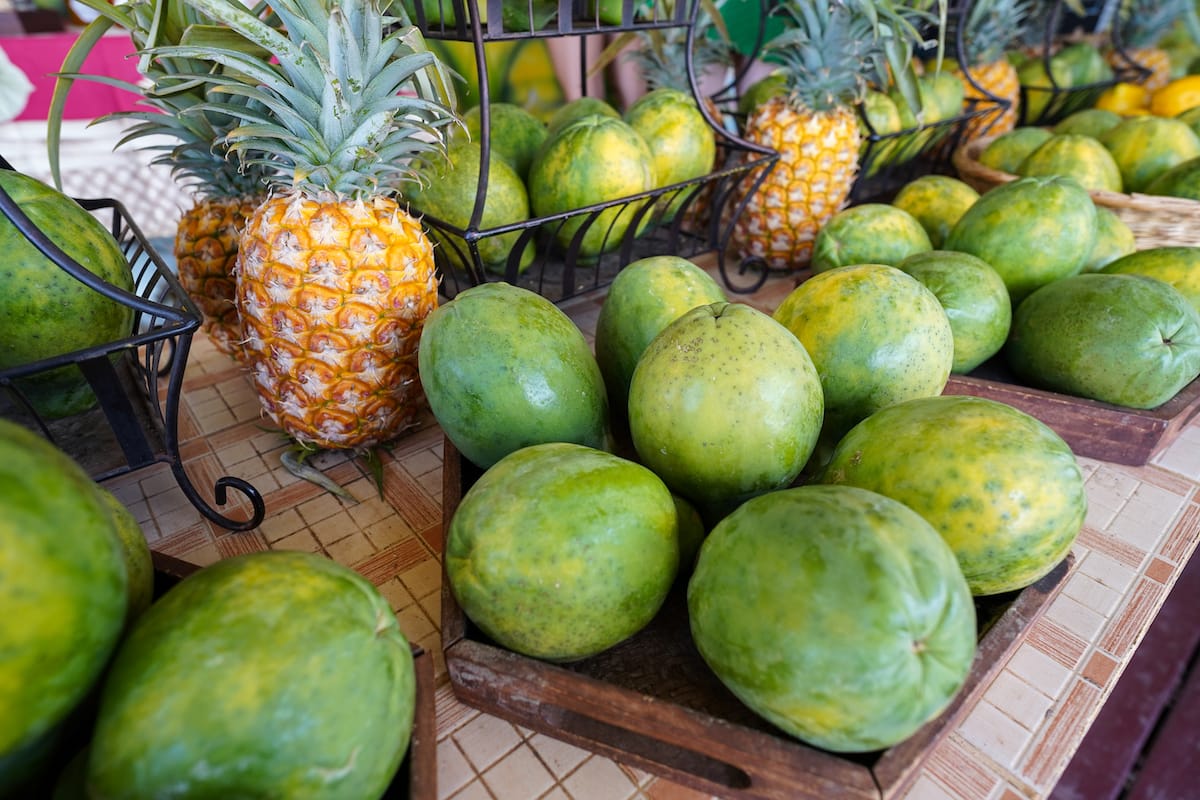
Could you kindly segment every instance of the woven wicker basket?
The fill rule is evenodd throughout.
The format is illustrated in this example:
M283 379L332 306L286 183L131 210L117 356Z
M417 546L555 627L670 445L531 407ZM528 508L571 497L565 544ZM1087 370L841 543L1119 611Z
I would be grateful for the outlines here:
M1090 192L1095 204L1108 208L1127 224L1134 234L1138 249L1167 246L1200 246L1200 201L1135 193L1119 193L1096 190ZM982 193L1001 184L1014 180L1019 176L992 169L978 162L978 156L995 137L983 137L972 141L961 147L954 154L952 162L960 178Z

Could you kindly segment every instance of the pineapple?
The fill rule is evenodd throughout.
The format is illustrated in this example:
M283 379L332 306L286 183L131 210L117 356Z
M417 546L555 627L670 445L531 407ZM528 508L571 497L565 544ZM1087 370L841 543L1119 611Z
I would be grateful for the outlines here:
M918 34L906 13L884 0L787 0L779 7L792 16L794 25L767 43L764 55L778 63L788 91L764 102L747 118L744 136L751 143L776 151L779 157L773 166L759 168L738 187L742 196L734 199L741 210L734 222L730 244L741 259L762 259L770 269L797 269L809 263L814 238L822 225L846 204L858 172L861 137L857 108L870 82L886 86L888 68L917 108L911 53Z
M173 75L198 68L185 61L142 58L138 66L144 80L127 88L141 95L142 103L154 110L115 113L103 120L137 120L119 144L123 144L159 135L177 140L176 146L153 145L163 152L150 162L170 166L176 178L192 186L196 203L183 213L177 227L174 250L180 284L202 313L204 330L220 351L240 360L242 332L234 302L233 268L240 230L265 190L268 170L256 165L243 170L227 156L218 143L234 121L226 115L206 112L199 108L210 100L201 87L176 87ZM187 28L207 22L177 0L138 0L117 6L101 0L80 0L98 12L88 30L101 32L115 24L126 29L138 50L179 42ZM73 79L93 77L76 72L87 54L90 37L81 35L82 46L69 52L58 79L55 104L49 117L52 172L59 181L58 145L63 105Z
M260 112L228 101L209 106L243 121L225 136L230 148L245 164L286 165L244 228L236 268L236 300L243 327L245 357L265 414L302 447L362 451L394 438L413 422L422 401L416 354L424 319L439 303L432 247L420 224L395 199L399 181L411 176L410 160L423 153L445 151L443 127L455 120L446 77L414 27L386 13L378 0L273 0L271 7L282 23L280 30L245 10L239 0L186 0L190 4L264 50L259 57L223 47L221 36L195 36L182 46L159 49L153 55L210 61L214 69L179 78L207 82L220 94L252 98L266 110Z
M1126 58L1150 72L1142 83L1148 91L1153 91L1166 85L1171 80L1171 64L1168 52L1157 46L1178 21L1183 20L1189 11L1188 7L1192 0L1121 0L1117 13L1116 38L1124 52L1124 57L1116 51L1110 54L1109 61L1115 69L1126 65Z
M978 100L986 102L996 98L1007 103L1007 107L991 109L968 120L960 140L964 143L984 134L998 135L1013 129L1017 120L1020 90L1017 68L1007 59L1006 50L1015 42L1020 41L1030 18L1032 7L1030 0L977 0L969 6L963 25L963 55L967 63L965 71L960 64L954 71L963 83L967 101Z

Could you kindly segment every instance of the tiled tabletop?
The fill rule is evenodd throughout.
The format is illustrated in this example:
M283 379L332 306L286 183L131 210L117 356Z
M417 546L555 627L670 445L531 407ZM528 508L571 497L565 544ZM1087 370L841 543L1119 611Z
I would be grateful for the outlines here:
M219 475L237 476L254 484L266 500L267 516L260 528L236 534L211 525L189 504L166 467L151 468L110 480L106 485L134 511L154 549L203 565L236 553L266 549L297 549L323 553L364 573L388 596L408 637L436 656L439 797L457 800L697 798L705 795L467 707L456 700L447 677L440 644L442 434L428 413L385 454L382 498L364 464L339 455L320 455L314 463L356 499L342 500L311 483L296 479L279 464L286 440L266 428L246 373L198 334L188 364L179 428L188 474L206 497ZM905 797L923 799L1012 800L1047 796L1114 685L1200 538L1200 423L1192 423L1172 445L1145 466L1135 468L1082 459L1091 509L1074 549L1074 568L1057 588L1043 616L1031 626L1009 660L938 745ZM563 305L586 333L593 329L600 299L584 296ZM788 286L775 281L746 302L768 307Z

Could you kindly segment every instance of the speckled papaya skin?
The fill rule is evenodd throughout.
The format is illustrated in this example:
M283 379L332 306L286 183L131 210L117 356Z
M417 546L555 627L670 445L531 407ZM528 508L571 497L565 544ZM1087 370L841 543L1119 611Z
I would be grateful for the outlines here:
M1081 272L1093 248L1097 233L1096 209L1090 195L1078 182L1068 177L1026 177L995 187L984 194L955 224L946 240L945 249L967 252L984 260L1002 276L1015 305L1039 286Z
M1003 353L1017 376L1033 386L1131 408L1147 409L1161 406L1200 374L1200 314L1176 288L1156 279L1130 274L1087 273L1051 283L1028 297L1015 310L1011 333Z
M1173 285L1200 313L1200 246L1163 246L1134 251L1112 261L1099 271L1110 274L1134 274L1157 279Z
M973 595L988 595L1023 588L1045 575L1066 556L1083 523L1087 505L1083 476L1071 448L1043 422L1010 406L989 399L965 396L943 396L913 400L884 409L856 426L839 443L819 479L821 483L858 486L898 500L924 517L942 536L956 556Z
M465 290L430 314L423 329L418 354L419 375L433 415L463 457L485 469L521 447L544 442L563 441L604 448L609 435L608 403L603 377L586 339L572 320L547 299L531 291L502 282L490 282Z
M844 266L867 263L877 263L895 266L911 255L932 250L933 246L928 233L918 220L904 209L883 203L867 203L850 207L838 212L821 228L816 237L811 262L811 269L817 273Z
M717 525L705 541L687 591L691 631L701 655L725 685L747 705L782 730L813 745L838 752L861 752L886 748L905 739L945 707L961 687L969 671L976 647L976 617L969 590L949 547L924 519L897 501L856 487L811 485L771 492L746 502Z
M742 303L714 303L692 309L667 327L651 343L634 369L629 396L630 435L640 460L710 518L757 494L786 486L796 478L813 451L821 425L824 404L819 377L808 352L789 331L766 314Z
M100 800L158 797L205 797L342 798L350 800L382 796L409 745L415 704L415 675L411 649L388 602L363 576L323 556L300 552L268 551L224 559L184 579L146 610L122 644L104 684L87 770L90 797Z
M0 776L19 771L21 759L35 756L36 740L49 735L92 687L115 647L125 619L127 574L116 529L109 511L88 475L69 457L40 436L0 418L0 605L6 618L0 634ZM0 779L0 795L10 789Z
M948 380L954 357L953 331L948 316L936 296L916 279L889 265L867 264L844 267L822 273L803 282L784 299L774 313L774 318L794 333L811 356L819 374L824 393L825 411L825 440L835 442L850 427L881 408L910 398L940 394Z
M606 452L570 443L547 443L517 450L486 471L464 496L449 525L445 554L447 580L466 615L497 643L518 653L553 661L573 661L606 650L643 628L660 609L679 567L679 548L675 500L663 482L645 467Z
M5 215L0 214L0 309L0 369L24 365L61 354L121 340L131 333L133 310L86 287L35 248ZM132 292L134 288L131 270L116 241L100 221L62 193L24 174L0 169L0 184L41 232L86 269L116 287ZM95 404L96 399L78 367L71 365L22 379L21 384L40 414L51 419L78 413Z

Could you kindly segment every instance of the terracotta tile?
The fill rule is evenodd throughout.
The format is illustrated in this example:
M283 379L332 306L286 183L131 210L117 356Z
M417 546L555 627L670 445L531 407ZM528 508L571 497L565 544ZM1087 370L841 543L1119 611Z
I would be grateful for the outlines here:
M1097 644L1100 648L1121 660L1126 659L1140 640L1160 607L1167 590L1164 586L1151 580L1141 578L1134 588L1127 603L1120 616L1109 628Z
M307 481L297 479L281 467L276 473L282 488L264 495L268 508L275 510L292 508L325 492L325 490Z
M1139 569L1146 557L1146 552L1116 538L1100 532L1085 525L1077 538L1081 543L1093 551L1104 553L1120 563L1134 569Z
M439 521L439 524L431 526L419 532L418 534L420 538L434 555L440 558L444 550L444 532L442 526Z
M1021 773L1035 788L1049 789L1058 779L1098 709L1097 701L1100 690L1085 681L1077 681L1057 708L1042 736L1021 764Z
M563 780L562 784L569 794L580 800L626 800L634 795L636 787L626 774L611 760L598 756L592 756L570 775Z
M953 787L953 796L965 800L987 800L999 781L975 755L953 739L949 737L933 750L928 761L927 774L945 786ZM909 793L913 797L925 797L923 793Z
M211 541L211 537L206 527L201 525L196 525L188 529L180 531L164 537L157 542L154 549L165 554L181 557L186 553Z
M522 744L481 775L484 782L497 800L528 800L539 796L553 786L555 779L527 744Z
M1043 617L1033 624L1026 635L1025 642L1041 651L1069 670L1075 670L1083 656L1086 649L1088 640L1059 624L1049 613L1054 610L1053 604ZM1067 603L1059 603L1065 600L1070 602L1073 611L1079 611L1079 604L1060 595L1054 602L1061 607ZM1101 626L1096 624L1094 631L1098 632Z
M646 796L650 800L716 800L715 796L691 788L662 778L657 778L644 789Z
M269 549L266 540L256 531L229 533L216 537L215 544L222 557L230 557L236 555L265 551Z
M441 524L441 505L432 501L429 496L415 480L403 469L397 466L388 470L385 477L384 494L389 503L413 530L421 530L435 524Z
M189 463L194 460L203 456L210 455L212 452L208 438L198 438L190 441L181 441L179 448L179 457L183 463Z
M1082 677L1097 686L1103 689L1107 688L1111 679L1119 665L1117 661L1102 652L1097 651L1092 653L1086 665L1082 671Z
M1145 573L1146 577L1159 583L1166 584L1172 579L1176 571L1175 566L1164 560L1156 557L1150 563L1147 567Z
M1198 488L1196 498L1185 508L1167 536L1160 551L1161 555L1165 558L1176 563L1183 563L1195 549L1200 535L1200 488Z
M1166 490L1178 496L1186 498L1194 488L1193 482L1175 472L1166 469L1159 465L1152 462L1135 470L1135 474L1146 483Z
M428 550L416 539L408 539L378 552L366 560L355 565L355 569L377 585L406 570L420 563L429 556Z
M1026 800L1026 798L1015 790L1006 786L999 800Z

